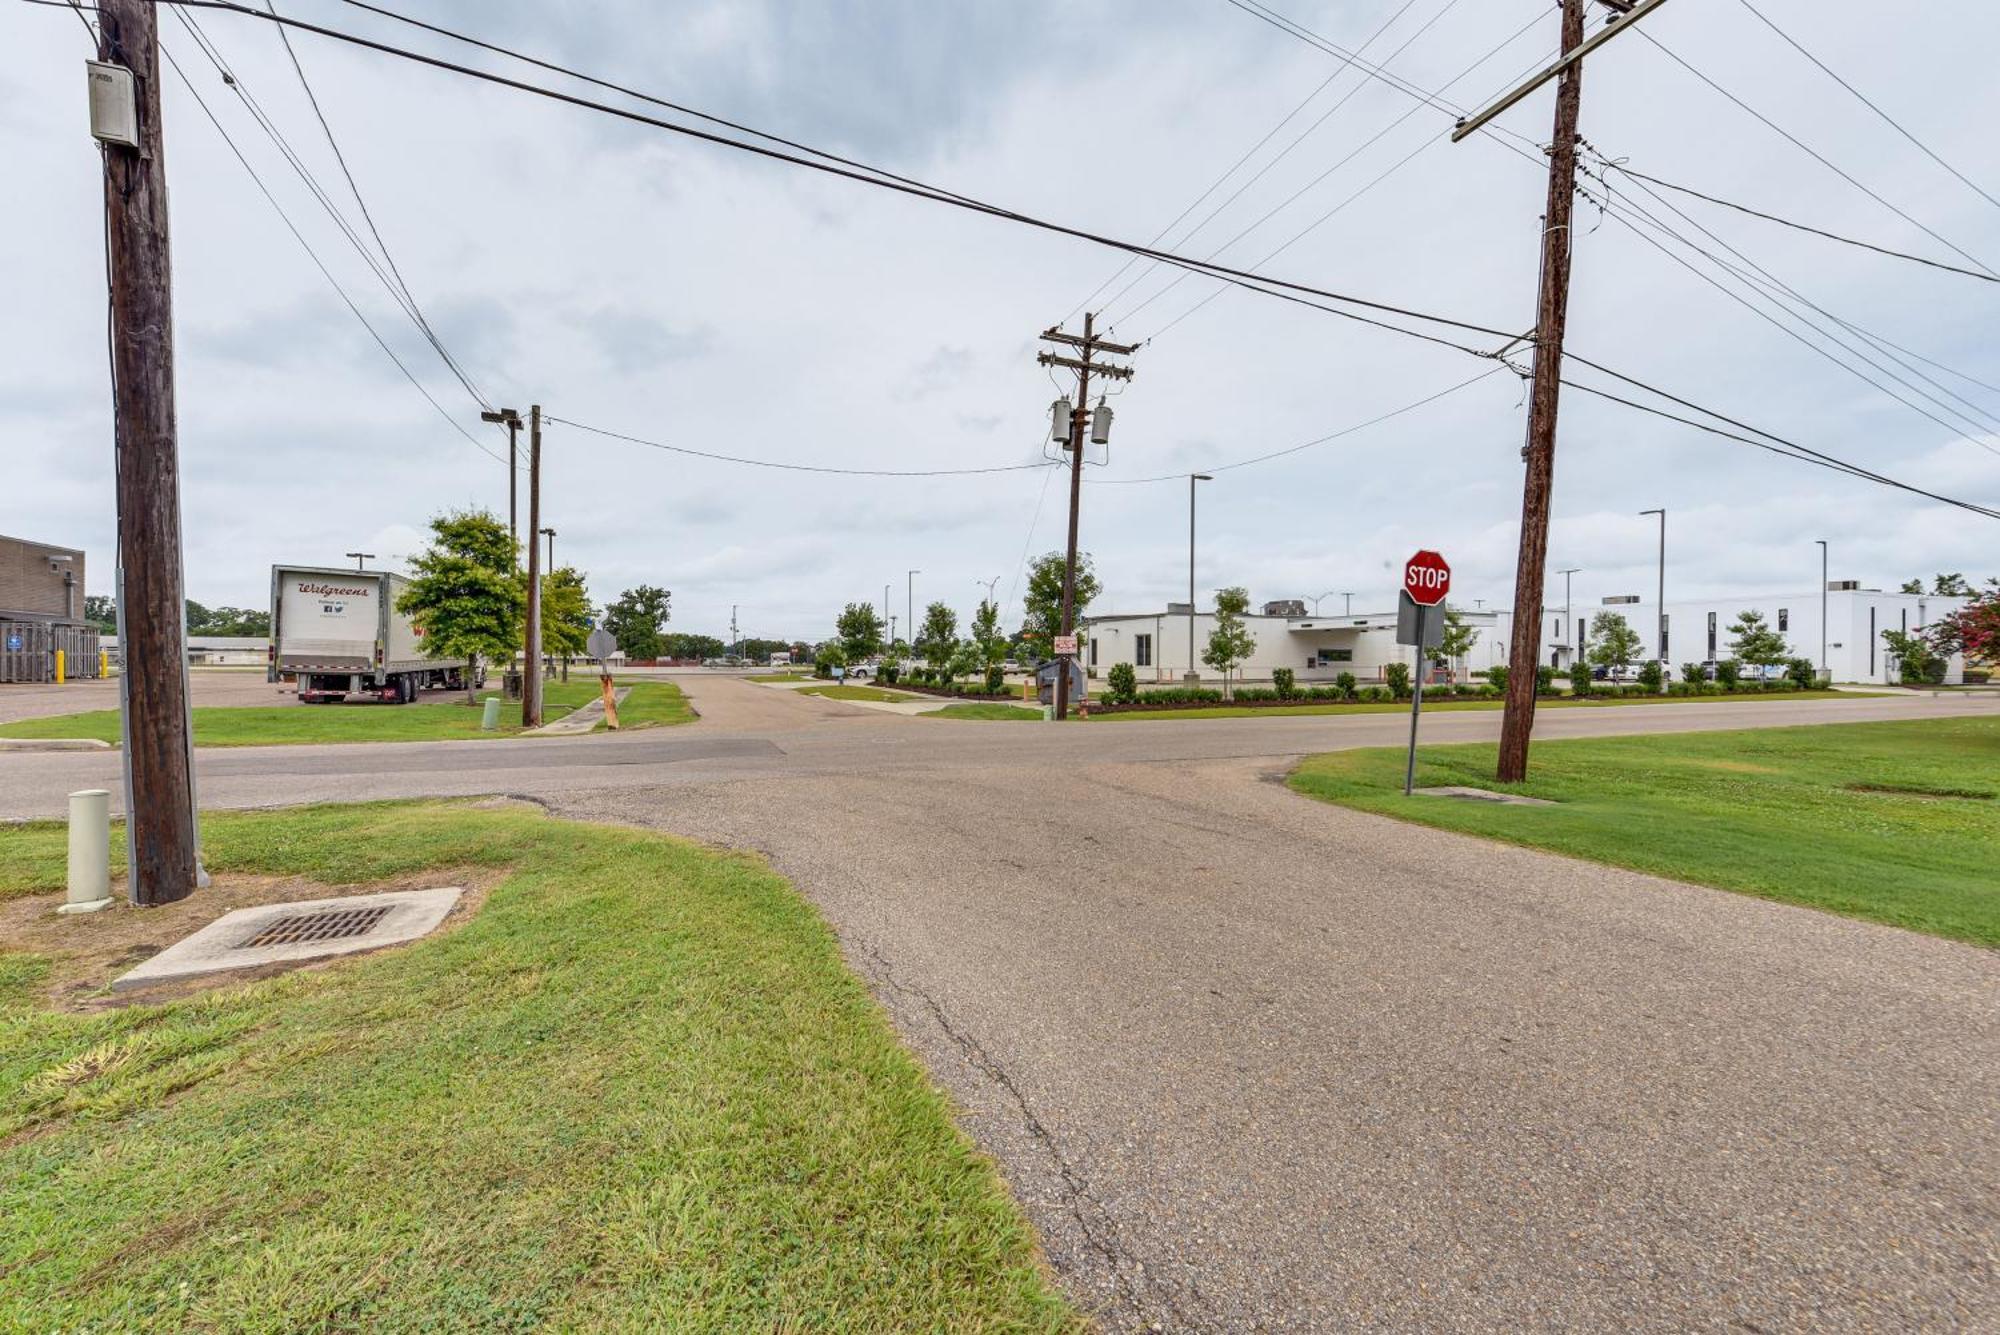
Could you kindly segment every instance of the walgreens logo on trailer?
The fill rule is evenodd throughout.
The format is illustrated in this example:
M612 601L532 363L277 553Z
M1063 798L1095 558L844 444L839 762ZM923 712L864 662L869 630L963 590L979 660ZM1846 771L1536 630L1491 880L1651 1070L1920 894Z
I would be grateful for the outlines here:
M298 591L304 594L323 596L354 597L366 597L374 590L367 586L339 586L317 583L303 583L298 586Z

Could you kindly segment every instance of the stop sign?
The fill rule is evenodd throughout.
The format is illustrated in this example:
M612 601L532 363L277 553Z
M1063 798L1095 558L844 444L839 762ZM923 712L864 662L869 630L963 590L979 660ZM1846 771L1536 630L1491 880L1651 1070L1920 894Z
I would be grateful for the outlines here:
M1421 549L1411 557L1406 564L1404 575L1404 588L1414 603L1424 606L1435 606L1444 600L1450 589L1450 567L1438 552Z

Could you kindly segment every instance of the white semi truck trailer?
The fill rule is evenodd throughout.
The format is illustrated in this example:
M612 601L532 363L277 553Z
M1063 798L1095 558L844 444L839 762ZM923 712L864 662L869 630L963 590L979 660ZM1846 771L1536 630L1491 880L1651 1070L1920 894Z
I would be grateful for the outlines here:
M301 703L328 703L359 695L396 703L413 703L422 688L464 689L473 664L464 659L440 659L425 656L422 630L395 609L395 601L409 581L394 573L279 565L272 570L270 681L293 677Z

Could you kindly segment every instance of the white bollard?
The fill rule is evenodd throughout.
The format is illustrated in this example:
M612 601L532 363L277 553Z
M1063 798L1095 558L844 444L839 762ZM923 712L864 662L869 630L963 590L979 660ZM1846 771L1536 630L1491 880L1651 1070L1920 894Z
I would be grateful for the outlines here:
M69 803L67 902L58 909L59 913L72 914L98 911L113 905L109 890L109 792L105 790L85 790L70 794Z

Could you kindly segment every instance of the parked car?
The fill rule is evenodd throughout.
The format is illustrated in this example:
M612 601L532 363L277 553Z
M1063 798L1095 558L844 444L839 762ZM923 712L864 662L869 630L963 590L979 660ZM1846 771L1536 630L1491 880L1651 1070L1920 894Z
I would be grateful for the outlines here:
M880 666L878 662L864 662L846 667L845 675L849 679L855 679L879 676Z

